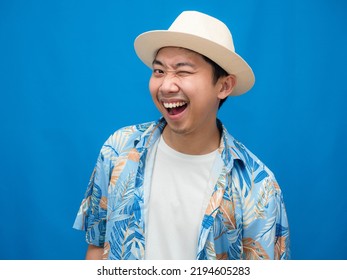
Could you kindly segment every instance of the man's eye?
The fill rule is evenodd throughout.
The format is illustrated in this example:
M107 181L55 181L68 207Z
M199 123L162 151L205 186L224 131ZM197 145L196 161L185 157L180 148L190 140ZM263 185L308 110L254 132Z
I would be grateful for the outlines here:
M177 75L182 76L186 76L192 74L191 72L187 71L181 71L177 72Z
M164 73L164 71L160 69L153 69L153 73L157 75L160 75Z

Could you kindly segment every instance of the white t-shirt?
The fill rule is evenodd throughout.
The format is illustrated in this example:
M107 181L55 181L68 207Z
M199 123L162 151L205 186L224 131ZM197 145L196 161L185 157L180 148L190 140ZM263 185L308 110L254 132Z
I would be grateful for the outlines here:
M197 254L198 235L203 217L211 195L213 190L213 185L209 184L212 166L217 155L217 150L211 153L204 155L189 155L178 152L167 145L161 136L156 152L150 189L147 217L145 259L153 259L157 260L166 259L176 259L180 260L195 259Z

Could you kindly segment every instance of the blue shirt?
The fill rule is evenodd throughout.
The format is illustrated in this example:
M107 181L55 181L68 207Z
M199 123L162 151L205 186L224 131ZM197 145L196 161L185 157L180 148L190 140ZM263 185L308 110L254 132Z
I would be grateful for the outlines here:
M220 158L214 164L212 172L216 179L216 183L203 219L201 223L195 259L289 259L289 227L281 190L273 174L261 161L239 142L232 137L221 123L217 121L219 128L222 133L219 150ZM166 124L164 118L158 121L126 127L119 130L109 137L102 148L74 224L74 228L86 231L86 239L87 243L103 247L104 251L103 258L122 260L144 259L145 253L145 213L144 176L147 165L151 168L154 158L148 160L147 156L160 136Z

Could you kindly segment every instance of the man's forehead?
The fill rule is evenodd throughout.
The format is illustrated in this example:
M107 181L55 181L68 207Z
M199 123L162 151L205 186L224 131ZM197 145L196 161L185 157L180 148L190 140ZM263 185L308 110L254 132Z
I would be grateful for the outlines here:
M177 58L179 62L181 59L183 61L176 63L180 64L193 65L195 60L203 60L203 56L200 54L192 50L180 47L164 47L160 49L159 49L155 56L153 63L159 64L163 64L162 60L167 59L173 59Z

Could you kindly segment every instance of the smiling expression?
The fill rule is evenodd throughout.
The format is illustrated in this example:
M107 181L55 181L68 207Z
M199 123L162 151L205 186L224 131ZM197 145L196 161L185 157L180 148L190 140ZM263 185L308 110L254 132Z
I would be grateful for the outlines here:
M200 54L183 48L171 47L165 47L158 52L153 62L153 72L149 82L149 86L152 98L156 106L168 123L168 129L172 132L179 135L198 135L203 136L208 129L216 129L216 117L220 100L226 97L222 89L223 85L222 81L213 82L213 76L212 67Z

